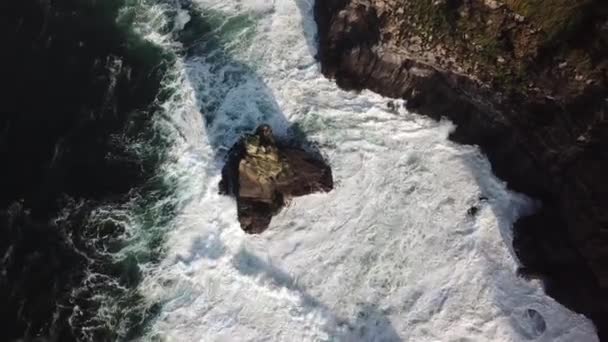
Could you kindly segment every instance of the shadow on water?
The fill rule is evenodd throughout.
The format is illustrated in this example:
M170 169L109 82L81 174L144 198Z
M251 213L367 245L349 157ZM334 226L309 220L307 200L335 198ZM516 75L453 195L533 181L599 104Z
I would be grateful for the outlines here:
M557 338L568 332L573 326L560 326L546 320L545 314L550 315L557 320L559 316L548 311L544 301L535 300L538 295L536 287L525 283L529 280L520 273L521 268L515 269L498 269L485 269L486 277L494 281L494 298L495 304L507 318L512 328L512 338L516 340L523 338L530 340L538 339L545 335L546 338ZM493 173L488 161L483 161L489 165L479 168L483 155L477 153L464 156L464 162L468 167L481 190L479 202L469 209L468 215L474 216L484 207L488 207L493 213L497 220L497 224L502 240L513 260L521 267L518 255L515 231L517 225L531 217L535 216L542 208L539 202L535 200L531 203L521 197L522 201L515 200L508 203L494 197L503 191L503 186ZM547 251L549 255L554 254L556 259L567 259L572 257L568 251L568 245L562 250ZM567 240L557 234L553 236L546 236L546 240L554 240L558 243L550 243L551 246L564 245ZM549 283L544 282L544 291L553 298L554 294ZM556 273L565 272L565 269L556 270ZM571 282L578 281L573 278ZM550 326L552 331L547 331ZM578 286L572 286L573 290Z
M271 90L257 73L254 66L247 65L233 58L232 54L235 49L247 48L259 17L254 14L240 14L231 16L212 10L203 9L189 3L182 3L182 9L188 11L189 20L175 37L183 46L182 53L185 61L188 81L195 88L197 105L202 115L207 139L222 164L222 158L235 142L246 133L251 133L259 124L266 123L271 125L276 136L284 144L302 147L321 156L320 152L296 123L290 123L278 105Z
M402 341L402 340L392 325L391 321L381 309L375 305L369 304L364 304L359 311L355 320L348 325L348 331L337 337L344 341L363 341L386 342L393 342Z
M295 2L301 15L301 25L304 32L305 37L310 54L317 60L318 47L317 26L313 16L314 0L295 0Z
M230 16L196 7L192 3L182 2L181 9L188 12L189 20L174 37L184 46L181 52L186 65L188 82L195 88L197 105L203 118L204 128L208 141L215 153L219 168L223 165L223 158L228 150L243 134L253 131L259 124L268 123L282 142L304 148L321 156L320 152L295 122L291 123L281 110L270 89L256 72L255 68L233 58L231 50L238 44L244 45L251 44L249 39L258 18L254 15L242 15ZM334 339L346 341L382 341L389 342L401 340L386 315L373 303L363 304L355 319L350 321L335 316L328 307L309 294L287 273L243 248L233 259L233 265L242 274L259 280L272 287L286 288L302 295L304 308L323 311L334 324L327 328L327 333ZM179 261L189 263L200 258L219 258L224 252L225 247L216 237L208 236L194 240L187 255ZM311 18L312 1L296 0L299 10L307 12L302 22L311 53L316 51L314 22Z
M270 287L285 288L299 294L302 299L302 309L310 311L321 311L329 323L326 327L326 331L332 340L345 341L363 341L386 342L394 342L402 340L395 330L386 314L373 303L366 303L362 304L354 319L344 319L332 313L329 308L306 292L295 280L292 276L248 251L242 248L233 260L234 267L242 274L254 278Z

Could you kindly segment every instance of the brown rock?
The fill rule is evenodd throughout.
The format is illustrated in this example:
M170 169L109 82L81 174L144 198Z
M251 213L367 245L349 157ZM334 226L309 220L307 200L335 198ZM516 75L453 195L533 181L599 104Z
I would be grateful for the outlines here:
M315 192L329 192L333 187L333 180L331 170L327 164L320 158L312 153L302 149L286 146L282 147L275 142L271 128L267 125L261 125L253 135L247 135L234 145L228 155L227 161L222 171L222 179L220 183L220 193L236 196L238 217L241 226L246 232L254 234L263 232L269 225L273 216L280 212L286 201L292 197L301 196Z

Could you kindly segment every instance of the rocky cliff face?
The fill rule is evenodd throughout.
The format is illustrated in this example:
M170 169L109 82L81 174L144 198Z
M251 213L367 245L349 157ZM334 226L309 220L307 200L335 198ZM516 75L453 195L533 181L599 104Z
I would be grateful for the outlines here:
M355 90L367 88L387 96L406 99L409 109L435 118L448 117L459 126L451 137L458 142L479 145L489 158L497 175L507 181L510 187L542 200L544 207L534 215L520 220L516 226L514 245L522 265L521 274L540 276L545 280L547 292L565 305L593 319L602 337L608 338L608 169L608 2L597 0L327 0L315 2L315 15L319 30L319 54L324 74L334 79L341 87Z

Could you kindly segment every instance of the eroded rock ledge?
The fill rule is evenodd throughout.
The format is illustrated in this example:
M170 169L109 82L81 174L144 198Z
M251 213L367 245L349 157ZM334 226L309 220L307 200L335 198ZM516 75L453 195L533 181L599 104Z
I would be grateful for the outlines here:
M596 0L574 2L566 0L325 0L315 3L315 16L319 31L319 55L324 75L334 79L343 88L357 90L366 88L387 96L406 99L410 110L436 118L447 117L458 125L451 138L457 142L479 145L487 155L497 176L507 181L511 188L542 200L543 208L535 215L522 219L516 224L514 246L522 264L521 275L541 276L545 281L547 293L575 311L583 313L594 321L603 340L608 340L608 18L608 2Z

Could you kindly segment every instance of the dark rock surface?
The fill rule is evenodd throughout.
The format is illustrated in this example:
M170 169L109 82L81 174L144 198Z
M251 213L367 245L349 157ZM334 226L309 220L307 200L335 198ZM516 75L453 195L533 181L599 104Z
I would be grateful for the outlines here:
M585 314L595 322L602 340L608 338L608 173L608 3L602 1L564 2L497 0L443 1L409 0L328 0L315 2L315 16L319 31L319 57L323 73L344 88L358 90L366 88L387 96L406 99L408 109L434 118L447 117L458 125L451 137L456 142L479 145L488 157L497 176L507 181L510 188L540 199L544 207L532 216L522 219L516 224L514 246L523 266L522 275L539 274L544 280L549 294L572 309Z
M249 233L255 234L260 233L267 229L272 219L291 198L305 195L315 192L327 192L333 190L333 180L330 167L318 156L311 152L275 140L269 125L260 125L255 133L244 137L233 146L229 152L226 163L222 171L222 179L220 185L220 192L236 197L237 203L238 218L243 230Z

